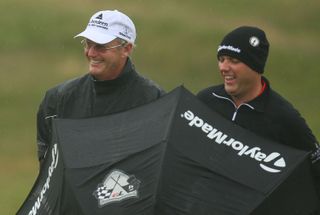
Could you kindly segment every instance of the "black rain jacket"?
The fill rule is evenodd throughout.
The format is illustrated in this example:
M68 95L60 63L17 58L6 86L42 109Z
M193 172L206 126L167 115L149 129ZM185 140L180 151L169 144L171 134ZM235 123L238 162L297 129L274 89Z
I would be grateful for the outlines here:
M129 58L122 73L117 79L109 81L96 81L89 73L79 78L67 81L47 91L44 98L41 103L37 115L37 131L38 157L40 161L43 159L50 143L51 139L51 126L52 118L84 118L100 116L127 110L150 102L158 98L164 94L163 90L153 82L137 73Z
M212 86L202 90L196 96L207 105L227 119L232 121L242 127L251 131L256 134L272 141L302 150L310 152L313 172L316 178L316 184L319 196L320 198L320 148L317 140L301 115L289 102L271 88L268 80L264 77L261 77L266 84L266 87L262 94L251 101L247 103L244 103L237 107L225 90L224 85Z

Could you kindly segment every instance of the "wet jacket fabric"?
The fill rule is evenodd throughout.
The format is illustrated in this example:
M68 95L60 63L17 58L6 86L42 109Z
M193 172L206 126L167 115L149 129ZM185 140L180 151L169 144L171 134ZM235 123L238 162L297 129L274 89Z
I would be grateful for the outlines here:
M297 110L285 99L271 88L268 80L264 76L262 80L266 83L266 87L262 94L251 101L243 104L237 107L225 90L224 85L212 86L202 90L197 95L197 97L212 109L219 113L224 117L240 126L253 132L258 135L275 142L306 151L311 152L311 158L314 175L315 173L318 188L319 198L320 196L320 148L317 140L303 118Z
M51 138L51 126L52 118L84 118L100 116L127 110L150 102L161 97L164 93L164 91L152 81L142 76L135 70L134 66L129 58L121 75L117 79L108 81L96 81L89 73L83 76L72 80L67 81L47 91L39 107L37 115L37 132L38 154L39 160L42 160L49 145Z

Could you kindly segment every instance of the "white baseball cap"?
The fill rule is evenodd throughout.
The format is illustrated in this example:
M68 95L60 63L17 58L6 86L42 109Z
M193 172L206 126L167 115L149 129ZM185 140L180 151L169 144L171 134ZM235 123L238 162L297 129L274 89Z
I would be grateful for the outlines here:
M89 22L85 30L74 37L83 37L88 39L96 43L101 44L105 44L117 38L120 38L130 43L134 44L136 37L136 31L135 26L131 19L126 15L116 10L106 10L97 12L91 17Z

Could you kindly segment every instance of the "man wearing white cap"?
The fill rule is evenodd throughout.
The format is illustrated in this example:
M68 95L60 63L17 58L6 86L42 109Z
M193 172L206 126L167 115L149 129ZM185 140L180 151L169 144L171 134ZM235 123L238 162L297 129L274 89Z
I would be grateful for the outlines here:
M56 117L61 118L83 118L99 116L126 110L141 105L148 103L159 98L165 92L153 82L137 73L129 57L133 50L136 37L136 30L134 24L128 16L116 10L107 10L97 12L91 17L86 29L74 37L80 37L84 39L80 42L84 45L84 52L89 64L89 72L81 77L67 81L47 91L43 100L40 105L37 116L37 129L38 157L41 162L44 158L51 138L51 120Z

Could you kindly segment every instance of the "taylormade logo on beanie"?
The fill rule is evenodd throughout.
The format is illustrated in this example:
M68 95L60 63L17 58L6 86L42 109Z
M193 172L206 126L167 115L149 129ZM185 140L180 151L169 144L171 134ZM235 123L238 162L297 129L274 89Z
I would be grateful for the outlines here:
M134 44L136 37L136 31L135 26L131 19L126 15L116 10L106 10L97 12L91 17L89 22L85 30L74 37L83 37L88 39L99 44L105 44L117 38L120 38L130 43Z
M250 67L250 68L259 73L263 73L265 65L267 60L269 49L269 43L267 39L264 31L256 27L246 26L242 26L232 31L224 37L218 48L217 58L223 55L226 55L237 59L241 61Z

